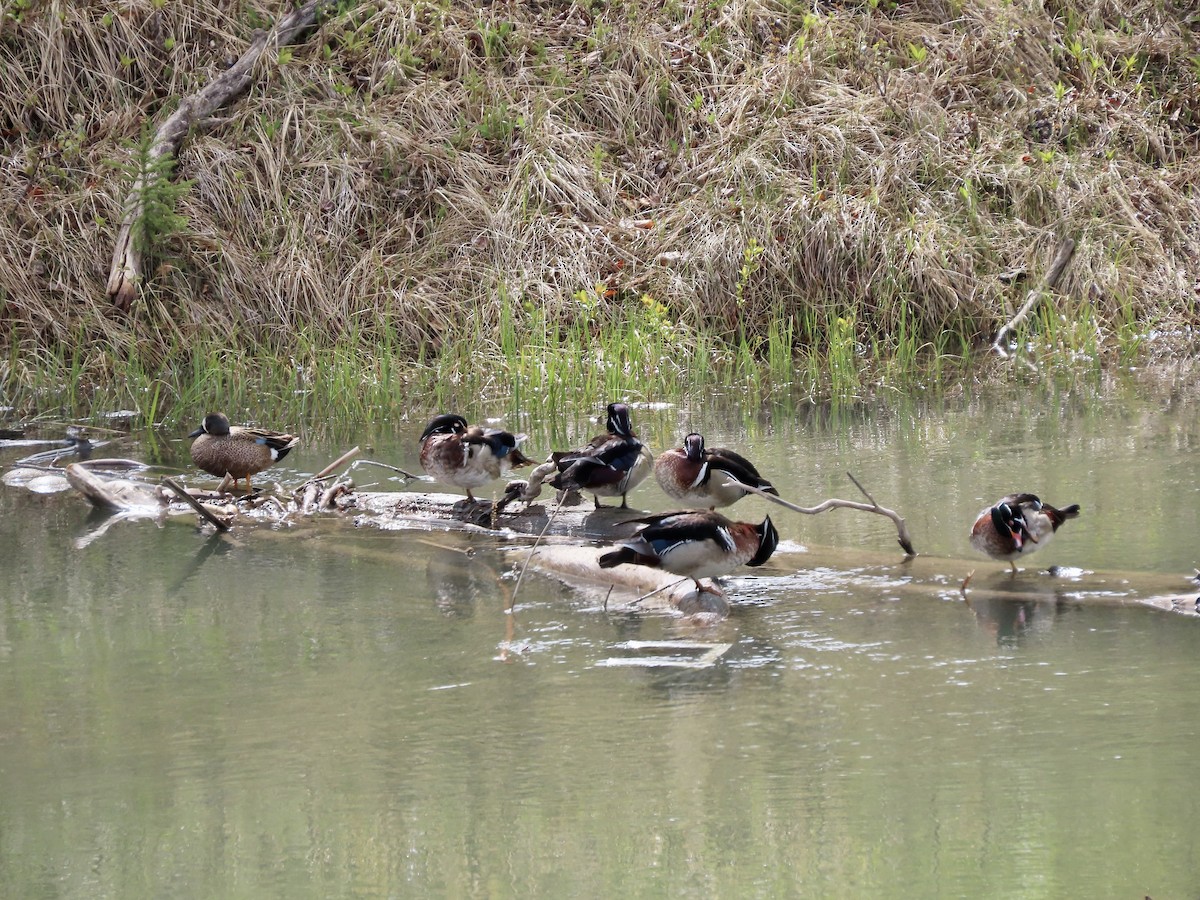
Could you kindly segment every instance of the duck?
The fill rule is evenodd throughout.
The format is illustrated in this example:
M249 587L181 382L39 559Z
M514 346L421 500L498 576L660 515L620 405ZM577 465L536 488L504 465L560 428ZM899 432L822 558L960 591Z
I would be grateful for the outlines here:
M654 462L654 474L660 486L667 495L685 506L713 509L731 505L749 493L734 481L749 485L778 496L778 492L769 481L763 478L753 464L734 451L723 448L706 448L703 436L693 432L685 436L682 447L663 451Z
M586 446L574 451L555 451L550 458L558 472L546 482L560 491L593 493L596 510L602 508L600 497L621 497L620 509L628 508L627 494L647 476L653 464L653 456L637 437L632 428L628 405L619 402L607 404L606 433L595 436Z
M1058 508L1042 502L1038 496L1030 493L1015 493L1003 497L993 505L981 511L974 522L970 536L970 543L975 549L996 560L1009 562L1013 572L1018 571L1014 559L1034 552L1047 544L1062 524L1080 514L1080 506L1076 504Z
M193 440L190 449L191 460L202 470L218 477L231 476L237 484L243 477L246 481L247 492L252 490L251 476L263 471L286 456L299 443L299 438L290 434L252 427L231 426L225 413L213 412L206 415L200 427L187 436Z
M653 515L633 520L642 526L634 537L598 558L600 568L613 568L622 564L640 565L664 570L694 580L697 592L703 591L699 579L726 574L742 565L753 567L762 566L778 547L779 535L768 516L758 525L745 522L736 522L715 511L685 510Z
M478 502L472 491L506 474L514 468L534 463L519 450L518 443L524 438L506 431L469 424L463 416L452 413L435 416L428 424L420 436L420 462L424 471L438 482L465 489L468 503Z

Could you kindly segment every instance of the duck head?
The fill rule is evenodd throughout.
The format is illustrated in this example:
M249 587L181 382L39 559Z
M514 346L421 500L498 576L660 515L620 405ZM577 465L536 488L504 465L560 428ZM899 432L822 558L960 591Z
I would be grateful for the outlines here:
M627 405L623 403L610 403L607 408L607 421L606 426L608 431L623 438L633 437L633 432Z
M420 436L419 442L423 442L433 434L462 434L467 431L468 423L461 415L453 414L443 414L432 419Z
M683 447L687 459L692 462L699 463L703 461L704 457L704 440L701 434L695 433L690 433L684 438Z
M763 565L772 555L778 546L779 536L768 515L755 529L759 537L759 549L752 559L747 562L747 566L755 567Z
M1012 538L1016 550L1021 550L1026 540L1037 543L1037 539L1029 531L1020 506L1014 506L1007 502L1003 502L994 507L991 512L992 521L998 533Z
M196 438L204 434L216 436L222 436L230 434L230 425L228 419L224 413L209 413L205 417L200 427L188 435L189 438Z

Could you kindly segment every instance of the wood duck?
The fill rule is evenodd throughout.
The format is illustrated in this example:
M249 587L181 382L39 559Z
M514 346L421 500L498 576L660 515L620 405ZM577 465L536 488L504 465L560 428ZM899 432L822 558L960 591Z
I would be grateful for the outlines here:
M652 467L653 457L632 431L628 407L622 403L610 403L607 408L607 433L596 436L585 446L575 451L557 451L551 454L551 459L559 471L546 482L560 491L587 491L594 495L596 509L602 508L599 497L621 497L620 508L627 508L627 493L644 479Z
M970 538L971 546L995 560L1008 561L1013 571L1018 571L1014 559L1034 552L1046 544L1065 521L1080 515L1080 506L1075 504L1059 509L1042 502L1035 494L1009 494L991 507L981 511L972 528Z
M761 566L770 558L778 544L779 536L768 516L757 526L750 523L732 521L717 512L688 510L655 515L633 520L644 524L635 537L620 544L616 550L603 554L599 559L600 568L612 568L621 564L633 564L657 568L694 579L697 591L702 591L699 579L725 574L742 565Z
M686 506L712 509L731 505L749 492L734 483L735 480L778 496L778 491L760 475L754 465L734 451L723 448L705 448L703 437L697 433L690 433L685 437L682 448L668 450L660 454L655 462L654 471L657 481L665 493Z
M502 430L469 425L466 419L456 414L443 414L432 419L420 436L420 463L425 472L439 482L466 489L468 502L477 502L471 491L507 474L512 468L529 465L533 462L518 450L519 437Z
M264 470L287 455L297 444L299 439L292 435L252 427L230 426L228 418L222 413L209 413L204 419L201 427L190 433L188 437L194 439L190 448L191 459L201 469L217 477L231 476L236 482L245 477L248 492L251 488L251 476Z

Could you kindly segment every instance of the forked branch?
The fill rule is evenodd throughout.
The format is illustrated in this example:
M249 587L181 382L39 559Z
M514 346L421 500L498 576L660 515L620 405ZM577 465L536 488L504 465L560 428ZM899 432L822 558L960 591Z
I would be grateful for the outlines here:
M738 482L739 487L759 495L765 499L798 513L809 515L816 515L832 509L846 508L882 515L892 520L897 528L898 542L908 557L917 556L904 518L895 511L878 504L873 497L850 472L846 474L870 502L866 503L833 498L825 500L813 507L801 507L757 487Z

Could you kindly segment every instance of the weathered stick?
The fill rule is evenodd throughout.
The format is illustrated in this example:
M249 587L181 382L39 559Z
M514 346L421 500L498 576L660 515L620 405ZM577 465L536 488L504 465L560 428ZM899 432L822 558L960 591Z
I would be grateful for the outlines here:
M168 476L164 476L162 483L194 509L200 516L211 524L219 531L224 532L229 530L229 525L223 522L188 493L178 482Z
M801 507L764 490L741 482L736 482L741 488L759 495L768 500L796 512L807 515L816 515L832 509L845 508L875 513L889 518L896 524L898 535L898 542L905 551L907 556L912 557L917 555L908 532L905 520L895 511L879 505L850 472L846 474L871 502L869 504L839 499L828 499L813 507ZM735 481L732 477L727 475L730 481Z
M360 451L360 447L357 445L347 451L316 474L309 480L317 480L326 477L338 469L344 464L357 455Z
M1062 240L1045 278L1041 284L1029 292L1023 305L1013 317L999 329L992 345L992 349L1004 357L1008 355L1001 345L1005 337L1027 318L1036 304L1046 292L1054 289L1069 265L1076 248L1076 241L1069 237Z
M151 162L176 154L191 127L248 91L255 66L268 46L278 47L295 42L318 18L326 9L335 7L335 0L310 0L280 19L271 32L257 31L248 48L236 62L198 92L182 99L178 107L156 131L148 152ZM135 245L133 234L135 224L143 214L144 175L140 175L127 198L112 258L106 293L120 311L128 312L137 294L137 287L142 274L141 249Z

